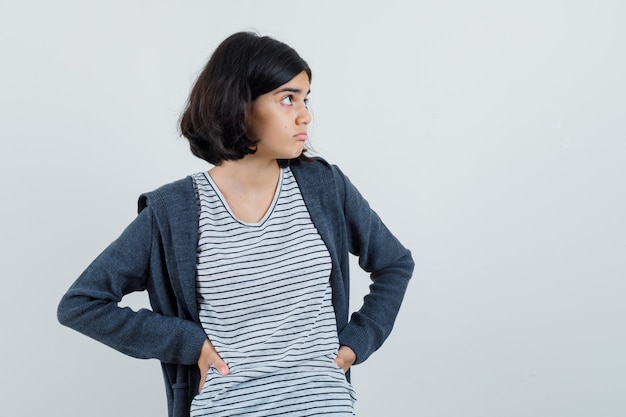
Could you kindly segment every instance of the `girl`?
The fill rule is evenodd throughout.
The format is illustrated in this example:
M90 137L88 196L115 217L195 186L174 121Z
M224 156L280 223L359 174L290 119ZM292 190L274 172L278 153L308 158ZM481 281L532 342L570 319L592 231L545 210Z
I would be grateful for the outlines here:
M182 133L189 141L192 153L214 166L207 172L197 173L139 197L139 214L124 232L80 275L61 300L57 313L60 322L133 357L158 359L162 363L170 416L353 416L355 395L349 380L349 367L367 359L389 335L413 270L412 254L397 241L342 172L322 159L306 156L305 144L311 116L307 107L312 72L305 61L290 47L274 39L243 32L229 37L219 45L194 85L180 123ZM359 265L370 273L372 284L361 308L349 317L349 252L359 257ZM151 309L135 311L117 306L126 293L145 290L149 293Z

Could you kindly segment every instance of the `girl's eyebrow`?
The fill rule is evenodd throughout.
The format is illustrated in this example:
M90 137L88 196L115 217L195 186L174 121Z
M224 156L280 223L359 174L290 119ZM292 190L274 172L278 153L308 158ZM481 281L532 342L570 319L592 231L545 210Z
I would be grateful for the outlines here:
M289 92L297 94L302 94L303 90L297 88L291 87L285 87L275 92L277 93L274 94L281 94L279 93ZM310 89L307 93L307 95L310 94L311 90Z

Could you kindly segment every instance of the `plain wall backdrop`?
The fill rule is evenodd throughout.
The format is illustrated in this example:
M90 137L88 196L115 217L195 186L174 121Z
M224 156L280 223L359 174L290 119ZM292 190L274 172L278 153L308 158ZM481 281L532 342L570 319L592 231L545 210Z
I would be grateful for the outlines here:
M574 1L335 1L29 1L0 0L0 262L3 286L0 295L2 416L166 416L165 395L158 361L132 359L56 323L56 304L74 279L135 216L137 195L209 166L192 156L175 126L194 79L221 40L235 31L253 29L292 45L313 66L311 143L317 152L342 168L399 238L413 251L417 266L395 328L387 343L369 361L353 369L358 416L495 417L626 416L626 124L626 3L620 0ZM355 269L353 303L357 305L367 287L367 276ZM144 306L145 298L132 296L129 305Z

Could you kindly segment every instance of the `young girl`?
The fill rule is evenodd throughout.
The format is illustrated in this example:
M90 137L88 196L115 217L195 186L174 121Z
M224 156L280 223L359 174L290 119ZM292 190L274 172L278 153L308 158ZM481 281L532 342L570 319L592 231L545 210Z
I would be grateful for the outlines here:
M292 48L272 38L238 32L221 43L198 78L181 119L181 132L189 141L192 153L214 166L207 172L200 172L140 196L138 216L114 242L80 275L59 303L58 316L60 322L129 355L140 358L156 358L162 362L170 417L194 416L353 416L355 395L349 381L349 367L366 360L381 345L391 331L414 266L410 252L400 244L341 171L321 158L306 157L307 128L312 119L306 105L311 83L311 68ZM359 265L370 273L372 284L361 308L349 317L349 252L359 257ZM135 311L117 306L126 293L147 290L152 309Z

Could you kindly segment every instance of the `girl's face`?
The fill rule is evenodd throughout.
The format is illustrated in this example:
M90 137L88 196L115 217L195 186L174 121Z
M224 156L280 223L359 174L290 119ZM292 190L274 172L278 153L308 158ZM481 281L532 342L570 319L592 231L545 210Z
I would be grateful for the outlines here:
M249 137L258 141L256 153L250 156L274 159L289 159L296 158L302 153L307 136L307 127L312 118L307 108L307 97L310 91L310 82L307 74L303 71L291 80L277 88L256 98L252 103L247 116L246 121Z

